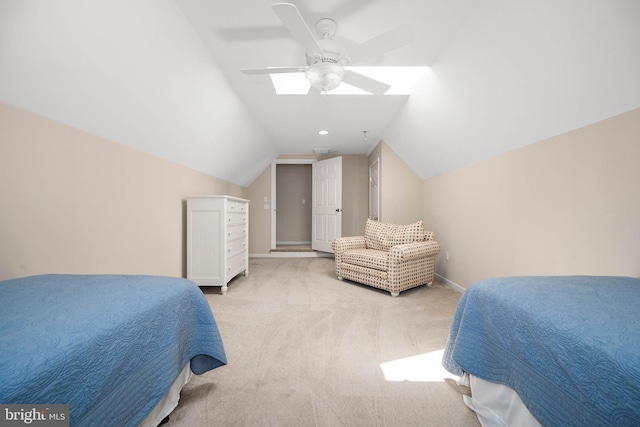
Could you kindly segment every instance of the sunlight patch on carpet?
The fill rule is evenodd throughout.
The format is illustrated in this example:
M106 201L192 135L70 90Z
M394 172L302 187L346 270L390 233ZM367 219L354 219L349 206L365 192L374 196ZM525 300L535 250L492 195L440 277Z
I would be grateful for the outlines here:
M440 349L435 351L382 363L380 365L384 376L387 381L437 382L444 382L446 378L458 379L458 377L450 373L441 364L444 349Z

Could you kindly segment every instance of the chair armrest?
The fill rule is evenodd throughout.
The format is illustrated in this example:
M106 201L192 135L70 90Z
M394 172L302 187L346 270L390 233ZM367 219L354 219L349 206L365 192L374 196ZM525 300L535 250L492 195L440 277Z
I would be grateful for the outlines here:
M337 238L332 241L332 248L335 254L341 254L348 250L355 249L366 249L366 242L364 236L352 236L350 237L343 237Z
M437 255L440 251L440 246L436 241L430 240L432 241L426 241L397 245L390 249L390 259L402 260L401 261L432 256Z

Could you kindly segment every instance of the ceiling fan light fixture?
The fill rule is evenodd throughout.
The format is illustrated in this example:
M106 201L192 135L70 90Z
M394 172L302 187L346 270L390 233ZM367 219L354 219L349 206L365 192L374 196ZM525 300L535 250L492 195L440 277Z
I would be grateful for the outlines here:
M313 87L321 91L327 92L332 90L339 86L343 79L345 70L341 64L330 62L320 62L310 66L305 73L305 74L311 85Z

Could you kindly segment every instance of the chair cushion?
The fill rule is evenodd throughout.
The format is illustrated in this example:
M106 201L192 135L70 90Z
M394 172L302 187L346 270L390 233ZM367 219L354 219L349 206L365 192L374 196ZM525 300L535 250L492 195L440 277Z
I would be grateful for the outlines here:
M352 249L354 250L349 250L343 253L341 258L341 262L382 271L388 271L388 252L372 249Z

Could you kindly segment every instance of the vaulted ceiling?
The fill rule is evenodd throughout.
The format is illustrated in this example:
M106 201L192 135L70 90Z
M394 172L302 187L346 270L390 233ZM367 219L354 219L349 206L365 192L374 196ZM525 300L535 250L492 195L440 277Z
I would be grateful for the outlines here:
M422 179L640 107L640 3L636 0L487 1L457 0L357 0L293 1L311 29L319 18L330 17L339 24L334 40L347 50L391 29L407 24L413 33L413 43L374 57L360 66L427 66L409 95L276 95L270 78L265 75L245 75L239 69L272 66L304 66L304 50L291 36L271 7L274 0L232 1L210 0L134 0L104 1L64 0L0 0L0 100L112 140L241 185L247 185L279 154L307 154L318 146L339 154L368 153L382 138ZM321 127L331 131L326 137L316 134Z

